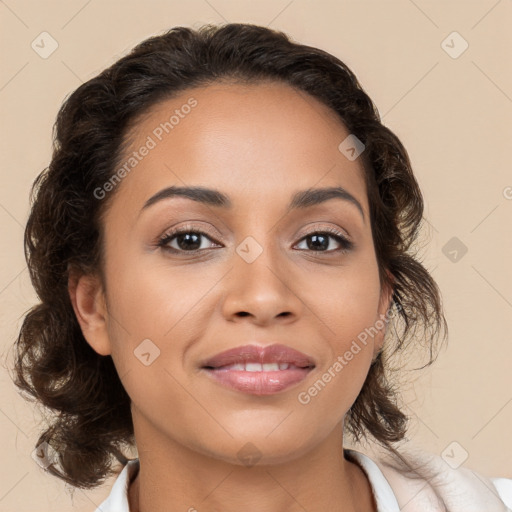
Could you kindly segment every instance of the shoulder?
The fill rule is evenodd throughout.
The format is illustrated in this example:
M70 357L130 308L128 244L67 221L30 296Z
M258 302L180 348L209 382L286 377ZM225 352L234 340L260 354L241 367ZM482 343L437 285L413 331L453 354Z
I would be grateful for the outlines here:
M490 478L465 467L452 467L440 456L417 449L409 449L405 452L401 452L406 460L416 469L414 473L410 472L402 463L385 456L376 459L375 463L392 488L401 510L405 512L419 511L426 512L512 512L512 479L506 478Z

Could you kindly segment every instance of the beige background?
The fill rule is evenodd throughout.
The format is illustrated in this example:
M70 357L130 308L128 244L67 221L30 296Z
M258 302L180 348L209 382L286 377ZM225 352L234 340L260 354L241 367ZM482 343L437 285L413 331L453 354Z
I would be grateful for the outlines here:
M430 243L423 249L424 261L442 288L450 331L449 345L432 369L424 371L404 396L414 420L409 435L412 443L439 454L456 441L448 450L457 459L469 455L463 465L488 475L512 477L512 382L510 366L512 358L512 235L512 184L511 161L507 145L512 139L511 0L447 1L408 0L338 1L279 0L254 2L229 0L161 1L37 1L7 0L0 2L2 62L0 70L0 102L2 110L0 212L0 311L2 355L7 357L24 312L35 302L23 256L22 235L28 212L28 192L33 179L49 163L52 125L63 98L143 39L176 25L197 26L206 22L239 21L252 22L283 30L299 41L326 49L341 58L352 68L378 107L384 123L398 134L408 150L425 197ZM5 370L1 372L0 425L2 436L2 466L0 470L0 511L91 511L108 495L112 481L92 492L76 490L72 498L69 487L42 471L30 457L38 434L38 412L18 396ZM42 59L30 46L42 31L48 31L60 46L48 59ZM442 41L455 30L470 44L467 50L455 59L442 48ZM455 236L469 249L457 262L451 261L447 242ZM448 38L452 53L461 49L461 40Z

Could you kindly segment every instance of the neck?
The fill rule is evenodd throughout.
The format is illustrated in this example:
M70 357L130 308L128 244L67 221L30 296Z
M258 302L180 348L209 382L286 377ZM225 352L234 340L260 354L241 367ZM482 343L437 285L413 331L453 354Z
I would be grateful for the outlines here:
M150 436L141 435L142 430L136 435L140 467L138 474L129 489L130 512L200 512L204 510L230 512L238 511L253 512L264 510L270 512L302 512L306 510L317 510L343 512L375 512L376 508L370 485L365 474L359 466L343 457L341 426L312 451L287 462L276 464L245 466L216 459L189 449L153 431Z

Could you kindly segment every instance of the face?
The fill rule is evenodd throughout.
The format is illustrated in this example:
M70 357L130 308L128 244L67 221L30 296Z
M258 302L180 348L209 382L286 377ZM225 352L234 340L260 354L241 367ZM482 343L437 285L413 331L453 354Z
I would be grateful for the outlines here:
M344 417L363 385L373 357L383 342L382 318L389 306L390 293L381 289L369 215L369 209L361 159L350 160L337 148L350 133L329 109L315 99L284 84L245 85L222 83L187 91L152 108L137 125L129 150L121 161L128 164L104 218L106 293L84 277L72 297L86 340L100 354L111 356L130 399L136 431L151 431L202 454L241 465L241 448L252 445L264 462L273 463L292 459L314 448L343 424ZM315 366L308 369L269 370L265 393L232 387L202 366L222 351L250 344L261 348L278 343L305 355ZM201 187L221 193L208 203L188 196L157 194L168 187ZM299 191L333 188L343 191L300 204ZM98 300L87 303L86 287ZM281 376L291 370L300 381ZM239 371L235 381L248 382Z

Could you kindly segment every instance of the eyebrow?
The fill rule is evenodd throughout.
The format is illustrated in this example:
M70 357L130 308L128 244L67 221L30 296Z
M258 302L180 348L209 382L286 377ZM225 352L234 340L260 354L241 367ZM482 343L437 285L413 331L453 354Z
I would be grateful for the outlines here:
M148 199L143 206L139 214L146 209L160 201L174 197L184 197L200 203L215 207L219 207L228 209L232 208L232 203L229 197L220 191L200 186L181 187L171 186L161 190ZM337 198L348 202L357 207L364 221L365 215L362 207L359 201L350 193L342 187L328 187L326 188L311 188L297 192L293 195L288 207L291 210L298 209L302 209L320 204L331 199Z

